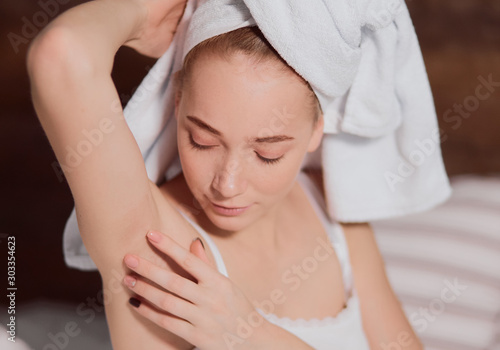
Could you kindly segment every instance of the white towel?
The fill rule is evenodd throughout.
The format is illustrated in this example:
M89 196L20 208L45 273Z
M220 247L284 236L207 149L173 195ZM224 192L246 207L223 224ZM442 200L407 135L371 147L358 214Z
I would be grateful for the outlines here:
M181 68L184 57L195 45L208 38L243 27L257 25L271 44L295 71L308 81L319 99L325 117L324 136L321 146L315 154L308 155L303 165L322 167L328 212L332 219L344 222L363 222L409 214L428 209L446 200L452 193L441 156L439 130L431 91L419 45L406 4L399 0L189 0L177 32L170 47L149 72L128 103L124 111L125 118L141 150L149 178L158 184L175 176L181 171L176 144L176 121L174 117L173 73ZM64 251L66 263L70 266L82 269L96 269L82 242L73 210L64 230Z

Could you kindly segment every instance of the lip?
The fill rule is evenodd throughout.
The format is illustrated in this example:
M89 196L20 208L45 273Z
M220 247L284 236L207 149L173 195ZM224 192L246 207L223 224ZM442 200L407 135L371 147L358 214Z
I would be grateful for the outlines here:
M252 204L248 206L244 207L236 207L230 208L218 205L210 201L215 212L225 216L236 216L242 214L252 206Z

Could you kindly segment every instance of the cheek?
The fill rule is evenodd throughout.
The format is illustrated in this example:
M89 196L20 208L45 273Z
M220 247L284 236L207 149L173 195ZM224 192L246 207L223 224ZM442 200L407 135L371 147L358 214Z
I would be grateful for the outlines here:
M209 157L204 156L205 151L199 151L193 148L187 140L187 135L181 135L178 141L178 150L183 173L187 183L193 192L195 192L196 188L203 187L208 180L209 182L209 174L211 174Z
M288 152L282 162L275 165L262 165L258 171L252 172L252 178L248 179L251 181L261 194L265 195L282 197L287 194L289 190L293 187L297 174L300 169L302 162L301 152L296 150L294 151Z
M197 186L199 186L203 183L208 181L209 175L211 172L209 167L210 163L208 157L203 157L197 152L193 149L192 151L188 145L189 148L183 150L179 148L179 152L182 169L184 176L188 182L196 181Z

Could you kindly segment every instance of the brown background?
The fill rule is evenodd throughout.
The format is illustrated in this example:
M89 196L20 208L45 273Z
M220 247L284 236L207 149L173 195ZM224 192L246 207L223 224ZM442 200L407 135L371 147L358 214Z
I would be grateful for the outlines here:
M0 3L1 52L0 61L0 141L0 261L6 262L6 234L16 236L17 303L21 303L38 298L49 298L79 303L96 294L101 287L98 272L83 272L65 267L62 252L62 234L65 222L73 207L72 197L66 182L60 182L51 165L56 159L32 108L25 66L27 43L19 44L17 54L9 39L9 32L22 36L23 16L33 24L33 17L42 10L37 1L5 0ZM499 107L500 87L489 98L480 102L479 106L466 118L460 118L460 127L455 120L444 120L445 112L474 95L479 76L486 78L491 74L494 81L500 82L500 2L496 0L411 0L408 4L421 46L434 96L440 126L448 138L441 144L447 172L450 176L467 173L485 174L500 173L500 128ZM153 59L142 57L131 50L123 48L117 54L113 75L123 101L126 102L147 71L154 63ZM59 1L58 13L83 1L69 1L64 5L59 5ZM0 268L2 284L6 283L6 264ZM38 23L43 27L43 17L38 16ZM5 298L1 298L0 303L6 304Z

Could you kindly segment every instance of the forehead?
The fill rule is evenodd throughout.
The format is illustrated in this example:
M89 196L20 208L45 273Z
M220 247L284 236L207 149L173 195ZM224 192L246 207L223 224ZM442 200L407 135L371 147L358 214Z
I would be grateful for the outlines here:
M241 122L251 121L253 126L268 126L272 118L280 114L286 114L289 122L293 119L301 119L310 120L310 110L308 106L310 95L307 87L293 71L283 72L275 62L263 62L256 64L243 54L236 54L227 60L213 55L205 58L201 58L193 65L189 80L186 82L183 94L186 98L185 108L194 115L200 115L214 122L221 118L227 122L237 120Z

